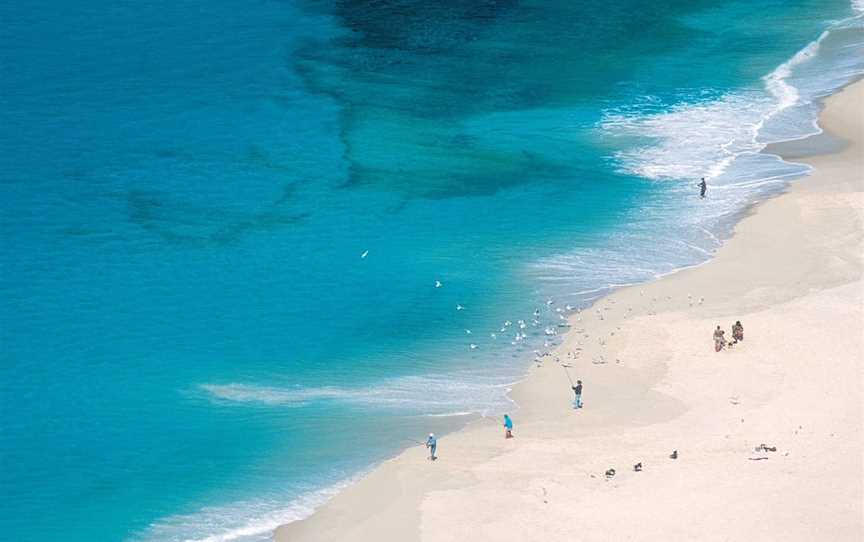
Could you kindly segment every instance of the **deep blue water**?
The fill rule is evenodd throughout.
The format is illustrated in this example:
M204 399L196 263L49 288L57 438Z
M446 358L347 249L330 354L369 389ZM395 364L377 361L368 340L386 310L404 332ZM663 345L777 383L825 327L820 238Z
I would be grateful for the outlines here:
M258 540L278 524L302 517L343 482L427 432L455 427L464 413L487 414L509 408L505 393L559 321L557 308L583 306L616 285L639 281L707 259L747 204L776 192L807 169L757 152L767 143L815 133L816 101L863 72L862 20L845 0L615 1L350 2L300 1L214 2L1 2L0 7L0 441L0 532L8 540ZM708 174L711 198L699 202L692 184Z

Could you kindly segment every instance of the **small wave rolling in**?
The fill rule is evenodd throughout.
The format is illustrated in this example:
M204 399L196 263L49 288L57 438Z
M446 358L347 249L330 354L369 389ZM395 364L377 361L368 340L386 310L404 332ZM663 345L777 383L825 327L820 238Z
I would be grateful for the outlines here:
M0 484L3 488L0 531L13 540L266 541L276 526L305 517L348 483L430 431L452 431L470 419L516 409L506 394L535 354L557 344L563 317L621 285L643 281L708 260L748 206L783 189L808 169L765 152L767 145L817 134L818 101L864 73L864 18L860 2L816 1L645 2L617 0L599 7L592 3L334 2L193 3L6 3L0 53L4 66L0 120L3 243L0 247ZM694 183L708 176L709 198L700 201Z

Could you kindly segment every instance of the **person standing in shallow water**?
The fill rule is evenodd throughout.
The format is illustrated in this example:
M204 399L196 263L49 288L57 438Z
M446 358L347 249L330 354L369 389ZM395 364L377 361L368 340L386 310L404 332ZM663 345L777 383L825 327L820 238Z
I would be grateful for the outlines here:
M700 190L700 198L704 199L706 195L707 189L707 185L706 181L704 177L702 177L700 183L696 186L699 186Z
M426 447L429 449L430 453L429 459L433 461L437 459L436 455L437 441L433 433L430 433L428 438L426 442Z
M578 379L576 385L571 387L574 392L575 396L573 406L574 409L582 409L582 402L581 398L582 392L582 381Z
M507 413L504 416L504 423L503 423L505 431L505 439L513 438L512 431L513 427L513 423L511 419Z

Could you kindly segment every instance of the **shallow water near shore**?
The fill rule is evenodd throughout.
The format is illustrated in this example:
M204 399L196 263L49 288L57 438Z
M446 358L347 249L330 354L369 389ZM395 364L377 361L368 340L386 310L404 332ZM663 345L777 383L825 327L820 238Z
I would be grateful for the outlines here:
M4 6L0 53L6 65L0 114L3 243L0 247L0 454L4 536L17 540L262 540L277 525L302 517L353 477L421 436L511 408L505 392L534 354L557 341L562 315L590 303L616 285L638 282L709 258L742 211L808 170L759 152L765 144L813 134L817 100L862 73L862 23L846 2L759 2L704 3L608 2L602 11L580 3L464 3L264 2L240 8L230 3L193 4ZM700 201L693 185L699 176L710 176L709 199Z

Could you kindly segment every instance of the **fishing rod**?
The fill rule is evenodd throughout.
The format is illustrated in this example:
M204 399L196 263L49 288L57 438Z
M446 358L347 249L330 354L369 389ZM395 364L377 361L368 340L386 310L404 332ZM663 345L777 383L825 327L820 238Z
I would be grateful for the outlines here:
M416 443L416 444L425 446L427 444L424 442L422 442L418 440L409 438L405 438L404 440Z
M573 381L569 374L569 372L566 367L562 365L562 368L567 376L567 377L571 384L571 388L573 385Z

